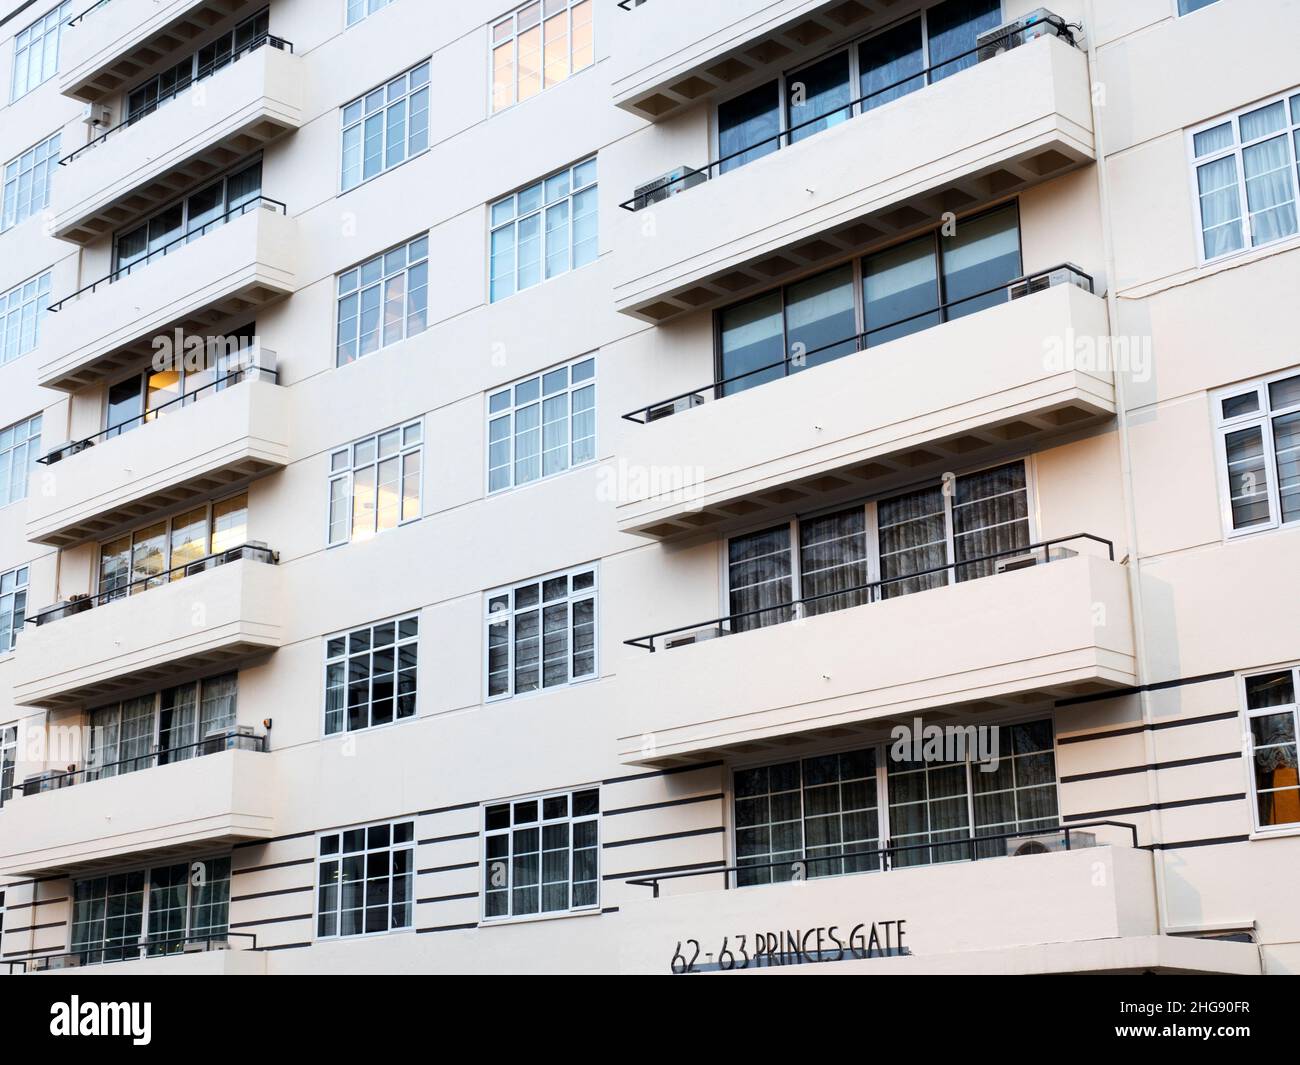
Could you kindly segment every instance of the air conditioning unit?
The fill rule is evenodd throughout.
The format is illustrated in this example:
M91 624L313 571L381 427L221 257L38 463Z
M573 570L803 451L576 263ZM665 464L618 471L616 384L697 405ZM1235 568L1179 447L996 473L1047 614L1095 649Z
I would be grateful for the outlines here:
M996 57L1011 49L1045 36L1057 36L1073 46L1074 39L1064 20L1045 8L1039 8L1020 18L979 35L976 40L978 62L983 62Z
M702 171L687 167L679 167L637 188L633 200L633 210L638 211L702 183L707 180L707 174Z
M1037 553L1028 553L1020 555L1005 557L994 561L994 571L998 574L1024 569L1032 568L1042 560Z
M43 968L47 970L57 970L82 967L82 960L80 955L62 955L48 958Z
M1086 291L1088 287L1086 280L1073 269L1063 267L1058 269L1030 277L1012 284L1008 287L1009 299L1014 300L1054 287L1065 284L1072 284Z
M61 601L42 611L38 615L41 624L52 623L93 608L94 602L88 595L71 596L68 600Z
M110 109L100 104L86 103L83 110L82 120L86 125L94 127L107 128L112 125L112 113Z
M70 782L67 773L62 770L51 770L37 774L33 774L23 778L22 793L25 797L51 791L67 786Z
M717 638L723 635L723 631L716 627L709 627L692 632L680 634L665 639L665 649L672 649L697 643Z
M230 950L230 944L228 940L218 939L186 941L182 947L182 953L189 954L205 953L211 951Z
M71 456L78 454L94 446L94 440L82 440L61 445L53 449L43 458L46 465L51 465Z
M1040 835L1019 837L1006 840L1007 856L1019 856L1057 852L1066 850L1066 838L1063 830ZM1069 839L1069 850L1096 847L1096 834L1082 831L1071 831Z
M254 734L252 725L236 725L211 730L205 735L203 743L203 755L209 755L240 747L240 740L246 738L251 739Z
M647 411L646 422L656 421L704 404L705 400L701 394L693 394L651 408Z

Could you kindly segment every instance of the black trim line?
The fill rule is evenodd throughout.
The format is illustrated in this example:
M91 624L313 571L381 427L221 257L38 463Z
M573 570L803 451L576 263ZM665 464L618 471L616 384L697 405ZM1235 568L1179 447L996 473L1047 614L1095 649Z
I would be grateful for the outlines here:
M1067 737L1057 737L1057 746L1124 736L1141 734L1147 731L1161 731L1180 727L1197 725L1239 718L1239 712L1234 710L1190 718L1156 722L1111 730Z
M478 922L474 922L463 924L456 924L416 929L416 934L424 934L442 932L456 930L462 930L479 928Z
M476 838L481 834L477 831L473 831L462 833L425 839L417 840L417 846L431 845L472 838Z
M671 872L726 868L725 858L713 861L684 865L678 865L654 869L607 874L602 877L602 881L623 880L636 877L647 877Z
M609 849L703 836L721 834L726 830L723 825L710 828L691 830L654 836L643 837L626 840L606 842L602 844L602 849Z
M468 809L476 808L484 804L480 802L469 802L460 804L419 811L414 816L431 816Z
M272 870L313 864L317 861L315 857L307 858L239 869L232 869L232 876Z
M605 817L655 810L725 799L725 794L720 792L700 796L666 801L602 811Z
M435 897L424 898L415 900L417 904L430 904L469 899L478 898L478 891Z
M426 875L472 868L476 868L480 865L478 861L462 863L447 866L426 868L417 870L417 875Z
M270 918L258 920L235 923L231 923L228 927L232 929L274 924L286 923L305 920L309 921L314 919L314 914L306 914L283 917Z
M42 900L37 900L10 904L5 907L6 912L12 912L17 910L29 908L68 901L69 896L63 896L58 898Z
M1192 799L1156 803L1078 814L1062 815L1061 821L1097 820L1122 815L1147 813L1156 810L1169 810L1236 801L1244 801L1248 796L1244 793L1240 793Z
M1249 842L1251 838L1247 835L1235 836L1177 842L1148 844L1147 848L1153 851L1182 849Z
M1165 690L1171 688L1217 680L1232 678L1236 676L1233 670L1187 678L1182 678L1123 688L1117 688L1056 701L1053 708L1060 708L1092 702L1123 697L1139 693Z
M642 780L719 767L725 763L720 760L651 771L603 780L599 783L605 786L620 784L633 781Z
M1136 774L1140 773L1207 764L1229 760L1240 759L1243 754L1239 751L1221 754L1169 761L1095 772L1061 777L1059 783L1064 784Z
M292 894L313 891L314 885L306 886L289 888L231 897L229 903L244 902Z
M253 948L259 952L267 952L305 948L313 946L313 942L303 942L301 943L294 943L268 946Z
M240 850L258 846L264 846L299 839L317 836L317 831L307 831L298 833L264 839L252 840L234 844L231 850ZM327 828L319 831L329 831Z

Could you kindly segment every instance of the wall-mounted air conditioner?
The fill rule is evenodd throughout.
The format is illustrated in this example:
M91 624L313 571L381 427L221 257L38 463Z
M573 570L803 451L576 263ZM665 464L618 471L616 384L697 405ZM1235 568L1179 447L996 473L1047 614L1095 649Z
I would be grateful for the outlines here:
M88 126L106 129L112 125L112 111L101 104L87 103L83 109L82 121Z
M236 725L212 729L206 734L203 743L203 754L208 755L242 747L241 740L246 738L251 739L254 734L252 725Z
M1067 849L1065 834L1062 830L1040 835L1019 837L1006 840L1007 856L1022 856L1063 851ZM1096 834L1083 831L1071 831L1069 839L1069 850L1096 847Z
M701 405L706 401L701 394L693 394L686 397L682 397L666 403L650 408L647 413L646 421L650 422L659 420Z
M666 638L665 647L669 649L690 645L723 636L723 631L716 627L708 627L691 632L679 634Z
M976 40L978 62L983 62L996 57L1009 50L1031 42L1043 36L1056 36L1073 45L1074 40L1065 20L1045 8L1039 8L1020 18L979 35Z
M67 772L61 770L51 770L25 777L22 786L22 793L25 797L51 791L67 786L70 782Z
M707 180L707 175L702 171L687 167L679 167L635 189L633 201L633 209L639 211L655 203L661 202Z
M1081 273L1066 267L1062 267L1057 269L1020 280L1008 286L1009 299L1014 300L1060 285L1072 284L1088 292L1088 283Z

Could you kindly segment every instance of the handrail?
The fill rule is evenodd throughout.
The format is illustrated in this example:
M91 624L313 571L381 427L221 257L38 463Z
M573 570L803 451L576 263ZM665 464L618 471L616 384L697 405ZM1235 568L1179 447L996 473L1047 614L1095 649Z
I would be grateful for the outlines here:
M867 101L921 78L927 78L932 72L948 67L988 47L979 45L914 72L890 84L841 104L837 104L827 111L709 162L703 168L686 168L688 172L656 188L653 192L660 193L683 182L713 179L715 167L720 177L722 165L775 141L779 150L784 140L787 147L794 143L791 137L803 129L846 111L850 112L849 118L858 117L865 112L859 111L856 116L852 111ZM1072 47L1076 47L1076 42L1064 20L1054 15L1058 36ZM650 204L644 203L636 207L638 201L645 198L644 194L621 202L618 206L633 213ZM1034 23L1007 34L1008 38L1029 32L1039 23Z
M78 25L85 17L98 8L107 4L111 0L95 0L97 1L79 13L71 17L64 25L71 27Z
M201 387L124 421L111 426L91 436L64 444L37 459L40 464L51 465L60 461L66 456L76 454L92 446L101 438L117 437L137 425L153 421L171 408L196 402L201 395L210 390L223 390L245 380L266 379L277 384L279 379L278 371L255 365L251 365L233 371Z
M170 582L247 558L264 564L275 565L279 560L279 555L263 544L248 543L201 557L165 571L116 586L93 595L84 595L25 618L26 624L34 624L38 627L127 597Z
M872 334L904 325L916 320L945 312L951 308L1001 292L1007 292L1015 286L1029 284L1044 277L1049 278L1062 271L1068 271L1087 283L1079 286L1090 293L1095 293L1095 279L1073 263L1062 263L1050 268L1023 275L977 293L937 304L933 307L881 325L874 326L861 333L854 334L793 356L789 355L769 364L715 381L710 384L669 397L622 415L623 420L645 425L654 411L688 399L693 401L692 405L701 405L706 401L705 393L712 390L715 399L726 398L720 391L727 385L778 368L802 366L819 353L850 343L857 344L856 351L866 350Z
M1088 822L1012 832L972 836L965 839L890 846L873 850L815 857L803 856L782 861L663 872L651 876L631 878L624 881L628 885L652 888L654 898L660 898L659 884L663 881L723 874L724 890L731 890L731 875L740 872L769 869L873 857L881 859L881 869L862 872L889 871L891 855L923 849L969 846L971 861L988 860L977 855L976 845L983 842L1005 840L1063 832L1066 851L1071 849L1071 832L1082 829L1110 826L1130 831L1133 849L1140 849L1137 827L1132 823L1109 820Z
M120 130L136 124L144 118L153 113L164 103L174 99L194 85L220 70L232 65L244 56L253 52L268 44L279 50L294 53L294 47L291 42L268 33L260 35L238 49L234 49L229 57L223 57L222 61L212 60L200 68L195 76L178 85L146 107L130 115L124 120L75 150L70 154L58 160L60 166L67 165L85 152L101 143Z
M657 640L682 633L715 628L718 635L731 635L737 632L732 626L735 621L780 611L789 612L792 616L788 620L801 616L805 604L863 592L869 592L866 602L853 605L868 605L879 600L878 592L886 586L920 578L942 572L976 566L1002 558L1019 556L1042 549L1044 553L1044 565L1052 561L1051 547L1079 540L1091 541L1106 547L1111 562L1115 559L1113 542L1089 533L1081 533L1057 538L930 568L903 575L804 597L788 602L741 612L625 640L625 645L655 653Z
M48 306L47 310L52 313L58 313L64 305L98 289L101 285L110 284L153 261L155 257L164 256L179 245L187 244L228 222L232 218L242 216L258 206L287 216L287 205L280 201L258 195L198 228L187 232L169 243L151 251L145 256L115 270L111 273Z
M155 940L143 935L136 942L88 947L81 950L55 954L33 954L13 959L6 959L9 975L14 975L16 966L21 974L68 968L62 965L49 965L52 960L79 958L76 967L141 960L151 957L170 956L184 952L184 945L191 943L204 943L210 951L214 944L228 943L234 939L247 939L253 942L242 950L258 951L256 934L228 930L224 933L212 933L206 936L175 937L161 940ZM122 952L122 957L103 957ZM181 951L165 949L180 945ZM151 953L158 948L164 948L160 954ZM97 955L97 960L85 960ZM236 949L229 946L220 949Z

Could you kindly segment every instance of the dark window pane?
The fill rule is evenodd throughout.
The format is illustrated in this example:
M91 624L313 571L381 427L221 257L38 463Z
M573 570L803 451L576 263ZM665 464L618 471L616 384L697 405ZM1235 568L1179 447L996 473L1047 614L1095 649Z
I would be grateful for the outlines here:
M720 171L724 173L777 150L780 125L777 81L772 81L718 106Z

